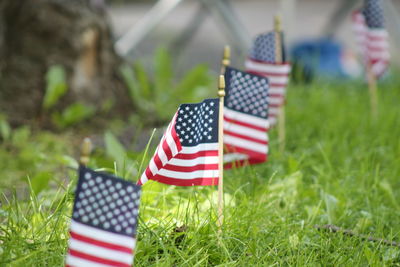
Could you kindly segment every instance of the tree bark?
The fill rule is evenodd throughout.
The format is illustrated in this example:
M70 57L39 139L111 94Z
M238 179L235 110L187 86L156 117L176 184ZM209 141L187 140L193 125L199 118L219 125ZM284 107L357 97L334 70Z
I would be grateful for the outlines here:
M55 108L62 109L72 103L77 102L99 107L107 100L111 100L115 103L112 114L126 114L131 107L126 88L117 74L121 60L114 51L111 33L105 10L103 0L17 0L0 0L0 112L7 114L9 120L13 125L17 125L29 123L40 117L43 121L49 121L49 114L43 113L42 104L46 86L45 75L51 65L60 64L66 69L68 84L68 91Z

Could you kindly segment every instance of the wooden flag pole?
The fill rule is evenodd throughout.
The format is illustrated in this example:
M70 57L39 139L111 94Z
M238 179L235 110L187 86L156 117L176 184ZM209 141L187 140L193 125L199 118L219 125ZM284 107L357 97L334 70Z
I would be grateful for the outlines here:
M219 104L219 112L218 135L218 153L219 157L218 166L219 171L218 188L218 221L219 233L223 232L222 231L223 217L223 208L224 204L223 193L223 140L223 122L224 114L223 116L224 106L225 86L225 82L224 75L220 75L219 78L218 90Z
M378 111L378 107L377 88L377 83L376 78L372 70L372 66L370 62L367 62L367 68L366 68L368 84L370 96L371 114L374 120L375 119L377 118Z
M92 150L92 143L90 138L86 137L85 139L84 137L81 147L80 161L79 159L80 164L86 166L89 162L90 158L90 154Z
M275 63L280 64L283 60L282 56L283 52L282 50L281 29L281 19L279 15L274 16L274 21L275 43ZM286 137L285 128L285 103L283 103L283 105L279 107L278 120L278 134L279 148L281 153L283 153L285 149L285 135Z

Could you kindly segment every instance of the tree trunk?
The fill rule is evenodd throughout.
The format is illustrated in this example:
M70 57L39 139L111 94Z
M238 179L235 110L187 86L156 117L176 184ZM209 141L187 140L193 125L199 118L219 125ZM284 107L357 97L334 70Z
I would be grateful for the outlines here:
M104 2L99 0L36 0L0 0L0 112L6 113L10 122L14 125L29 123L38 118L45 121L49 122L49 114L45 114L42 108L43 98L46 86L45 75L50 66L57 64L62 65L67 72L68 92L64 95L55 108L61 110L72 103L79 102L99 108L106 100L115 102L112 114L124 114L131 107L126 88L118 77L118 70L121 60L114 52L110 28L105 12Z

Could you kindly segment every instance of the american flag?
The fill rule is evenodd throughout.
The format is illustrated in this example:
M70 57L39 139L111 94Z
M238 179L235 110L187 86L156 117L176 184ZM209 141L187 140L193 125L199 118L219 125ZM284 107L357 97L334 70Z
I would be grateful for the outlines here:
M137 184L143 184L150 179L166 184L182 186L205 185L218 185L218 124L219 104L218 99L207 99L202 102L194 104L182 104L173 118L163 136L157 149L148 166L140 178Z
M248 72L266 77L269 79L269 85L268 104L269 102L268 119L271 126L276 124L278 113L279 115L279 109L285 102L286 87L289 80L290 69L290 64L285 61L285 54L283 44L283 36L281 33L281 39L282 63L276 63L275 56L275 31L257 36L249 53L249 57L245 60L245 67Z
M141 187L125 180L101 173L96 172L88 168L81 166L79 172L79 179L75 195L75 199L70 229L69 249L66 261L66 266L122 266L131 267L133 260L133 253L136 241L135 237L136 233L138 210L140 202Z
M230 162L224 166L228 168L235 164L242 165L246 163L260 163L267 160L268 148L268 138L267 134L269 126L268 119L268 104L267 100L268 90L268 79L264 77L248 73L229 67L227 67L225 72L226 88L226 92L224 112L224 143L227 153L224 157L225 162ZM236 161L236 163L231 162Z
M353 30L355 35L357 47L366 64L370 66L373 73L376 77L381 77L387 70L389 63L390 56L389 52L388 33L384 27L383 0L365 0L363 9L352 13Z

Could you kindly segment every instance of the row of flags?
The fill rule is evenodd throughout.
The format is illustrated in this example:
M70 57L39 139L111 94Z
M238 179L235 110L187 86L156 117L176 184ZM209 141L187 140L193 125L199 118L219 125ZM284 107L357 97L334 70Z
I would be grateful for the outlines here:
M219 112L218 99L208 99L196 104L182 104L178 109L162 138L148 166L140 178L138 184L142 185L150 179L167 184L181 186L206 185L218 185L218 158L222 156L218 154L218 127L223 127L224 168L228 168L265 162L268 155L268 132L271 125L275 125L279 108L285 104L285 91L289 79L290 67L288 62L276 62L276 33L275 31L257 36L246 61L246 70L242 71L225 65L225 96L222 122L218 121ZM282 44L280 58L284 59L284 50Z
M65 266L132 266L136 241L136 233L141 192L141 186L149 180L177 186L205 186L218 185L220 178L219 161L223 156L225 169L266 162L268 157L268 130L275 125L281 108L285 103L285 97L291 66L286 60L282 33L273 31L257 36L246 60L244 71L228 66L224 66L225 85L224 109L220 111L219 98L207 99L199 103L180 105L168 126L150 162L136 184L104 173L97 172L83 165L79 169L79 176L71 220L69 246ZM364 8L354 13L353 18L360 50L377 77L383 74L388 65L387 34L383 27L382 0L366 0ZM220 131L223 127L223 137L224 153L220 154ZM218 119L223 111L223 120Z

